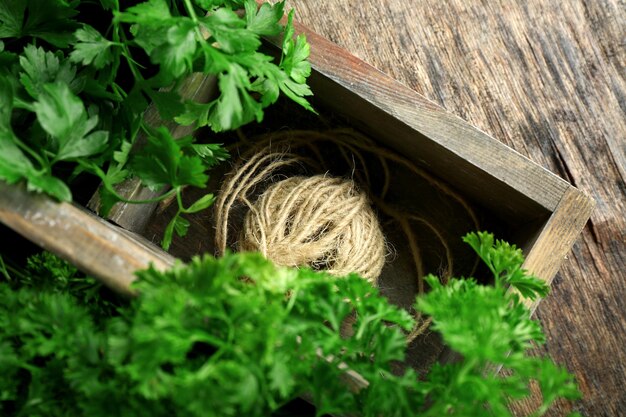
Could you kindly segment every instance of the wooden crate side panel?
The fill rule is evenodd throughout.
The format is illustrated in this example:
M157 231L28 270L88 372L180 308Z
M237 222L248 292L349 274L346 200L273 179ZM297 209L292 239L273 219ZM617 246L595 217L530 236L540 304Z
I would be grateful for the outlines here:
M546 281L550 285L562 264L591 215L595 204L594 200L574 187L569 187L559 204L544 226L528 252L523 267L536 276ZM534 301L526 300L526 304L533 313L538 306L540 300Z
M45 195L30 193L23 186L9 185L0 180L0 221L43 248L52 252L75 265L84 272L97 278L114 290L127 295L131 295L130 284L135 278L134 274L136 270L147 268L151 264L162 271L174 263L174 258L143 239L135 236L79 207L66 203L55 202Z

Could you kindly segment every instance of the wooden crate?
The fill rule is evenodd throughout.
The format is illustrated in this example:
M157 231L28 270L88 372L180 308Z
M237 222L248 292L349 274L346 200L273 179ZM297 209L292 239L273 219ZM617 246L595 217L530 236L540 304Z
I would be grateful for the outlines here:
M593 206L591 199L571 185L459 118L353 56L343 49L298 24L296 32L306 33L311 46L311 63L314 70L309 81L315 94L315 104L348 120L351 125L410 160L455 189L491 218L489 224L506 231L505 238L523 248L526 256L525 268L550 283L589 217ZM154 212L155 206L140 206L118 205L112 213L111 222L101 219L86 209L75 205L55 202L45 196L27 193L24 187L0 183L0 221L44 248L57 254L119 291L128 293L134 271L152 263L159 268L166 268L174 262L175 257L161 250L150 241L165 224ZM183 258L207 249L193 235L199 236L211 227L198 218L187 244L172 247L172 252ZM195 75L186 85L187 93L202 96L210 95L215 83ZM125 193L128 198L147 198L150 192L132 182L126 185ZM436 348L427 363L440 359L448 353ZM170 126L180 134L185 129ZM534 311L536 304L529 304Z

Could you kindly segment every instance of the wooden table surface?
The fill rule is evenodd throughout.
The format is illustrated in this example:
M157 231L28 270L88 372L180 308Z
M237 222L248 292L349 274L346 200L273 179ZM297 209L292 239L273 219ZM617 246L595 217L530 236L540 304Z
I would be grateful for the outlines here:
M549 356L575 374L583 394L582 400L573 403L559 402L547 415L560 416L576 410L589 417L626 415L626 20L626 2L622 0L529 0L463 0L449 1L363 0L359 2L341 2L334 0L292 0L298 20L383 71L495 137L580 188L596 200L597 208L554 282L552 293L540 306L536 314L547 334L547 344L537 349L538 354ZM516 415L526 415L532 407L531 401L512 405Z

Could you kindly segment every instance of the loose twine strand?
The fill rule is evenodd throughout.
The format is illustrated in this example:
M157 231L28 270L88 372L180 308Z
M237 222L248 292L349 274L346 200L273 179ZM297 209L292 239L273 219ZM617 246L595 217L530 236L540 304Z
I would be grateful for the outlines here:
M445 251L446 266L440 276L445 285L454 273L454 261L451 248L443 234L436 225L420 215L396 207L386 200L393 179L389 167L392 164L401 166L424 180L442 194L459 204L468 215L475 229L479 230L479 222L473 209L457 192L407 159L374 143L372 139L352 129L343 128L324 131L294 130L275 132L255 138L254 144L238 131L243 146L240 161L235 165L222 186L214 207L216 220L215 246L218 255L225 252L229 243L229 235L237 235L239 250L258 250L272 260L283 259L286 264L313 266L338 276L353 272L359 273L375 285L388 250L376 217L370 206L370 200L379 211L397 223L407 242L417 277L418 294L424 294L425 263L412 225L420 224L428 228L437 238ZM330 143L350 169L354 181L330 177L325 174L330 170L322 152ZM382 169L383 183L378 194L373 191L372 180L365 155L377 159ZM243 204L247 209L242 230L230 234L232 211L237 204ZM416 325L407 336L408 344L428 329L432 319L415 312ZM294 176L286 179L278 174L280 169L297 168L319 174L311 177ZM265 189L255 202L250 201L264 184ZM318 253L330 254L324 259L316 259ZM478 263L477 258L472 268L472 275ZM338 256L345 252L349 256Z

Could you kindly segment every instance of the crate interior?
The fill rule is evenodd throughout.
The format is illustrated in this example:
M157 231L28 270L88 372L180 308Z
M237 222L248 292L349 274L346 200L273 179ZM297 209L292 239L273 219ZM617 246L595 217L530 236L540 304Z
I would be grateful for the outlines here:
M471 274L486 282L489 278L484 268L480 267L473 253L460 239L463 235L476 229L475 224L460 204L443 193L423 178L393 163L389 167L392 180L388 198L431 222L445 238L453 255L455 276L467 276ZM309 113L291 102L281 101L266 112L265 119L261 124L255 123L242 128L240 135L233 133L215 134L205 130L200 136L201 141L209 143L222 143L231 149L231 160L210 171L211 179L208 189L186 189L185 195L186 205L208 192L218 193L223 177L238 160L238 155L246 149L240 140L242 134L254 143L255 137L277 131L286 131L299 129L323 131L327 129L348 127L356 129L376 141L378 145L388 148L387 142L373 135L363 123L353 121L349 115L341 114L327 106L324 101L316 98L313 102L318 114ZM396 222L379 212L379 217L385 236L391 247L391 252L378 283L381 292L393 302L405 308L410 308L418 291L415 266L407 243ZM460 195L470 205L478 220L480 229L495 233L497 237L506 239L523 247L542 223L542 216L531 218L511 218L486 207L462 189L454 188L454 192ZM214 213L210 210L186 217L192 222L186 238L175 238L169 251L173 255L186 261L196 254L214 253ZM445 251L439 240L430 228L418 222L412 222L412 228L416 234L426 273L440 274L446 267ZM422 372L428 369L445 351L438 334L428 333L417 338L409 347L406 364ZM158 206L143 232L144 236L157 244L160 240L167 224L176 210L173 203ZM377 181L377 167L372 167L372 183ZM445 182L437 172L428 173ZM329 159L334 159L330 150ZM420 163L422 169L429 168Z

